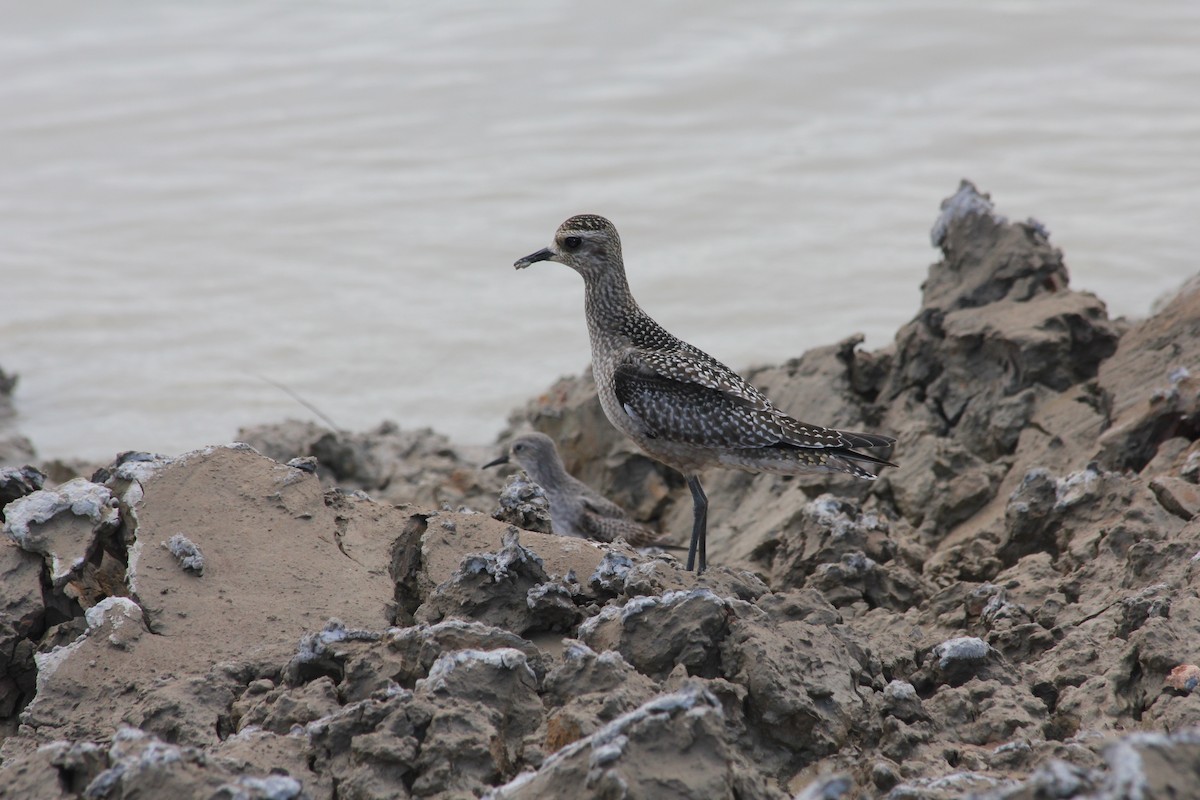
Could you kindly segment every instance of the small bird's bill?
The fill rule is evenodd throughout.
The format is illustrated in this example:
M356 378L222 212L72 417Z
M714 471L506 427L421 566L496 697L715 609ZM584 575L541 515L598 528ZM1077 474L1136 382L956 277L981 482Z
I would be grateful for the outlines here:
M508 463L510 459L508 455L503 455L481 466L481 470Z
M548 248L544 248L518 260L514 264L515 269L522 269L527 267L536 262L552 259L554 255L553 251Z

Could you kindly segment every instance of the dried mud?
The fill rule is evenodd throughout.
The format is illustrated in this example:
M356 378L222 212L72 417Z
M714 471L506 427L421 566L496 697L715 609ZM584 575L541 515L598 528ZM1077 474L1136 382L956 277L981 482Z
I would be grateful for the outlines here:
M542 798L1039 798L1200 797L1200 375L1200 282L1191 282L1142 321L1110 320L1101 299L1071 289L1062 257L1038 222L1008 222L967 182L943 206L932 234L943 255L924 282L922 306L889 347L867 353L856 336L747 375L782 408L808 421L895 434L899 466L871 484L835 477L709 473L710 573L693 576L671 555L550 535L536 489L477 469L486 454L460 449L430 431L407 432L391 424L358 435L295 422L243 430L238 444L168 458L128 453L93 476L56 484L28 465L32 448L0 451L5 538L0 557L0 798ZM533 427L554 437L571 472L682 542L690 528L690 499L678 476L638 453L606 423L588 375L563 380L512 415L510 432Z

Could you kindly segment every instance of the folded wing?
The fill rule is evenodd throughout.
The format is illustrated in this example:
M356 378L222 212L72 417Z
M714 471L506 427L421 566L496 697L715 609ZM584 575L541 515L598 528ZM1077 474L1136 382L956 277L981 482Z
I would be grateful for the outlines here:
M625 410L648 437L698 446L735 449L779 447L821 451L830 450L873 463L886 464L894 440L884 436L846 432L800 422L775 409L763 394L719 362L688 345L688 352L673 357L670 351L630 350L614 372L615 394ZM873 450L878 454L854 452L860 449Z

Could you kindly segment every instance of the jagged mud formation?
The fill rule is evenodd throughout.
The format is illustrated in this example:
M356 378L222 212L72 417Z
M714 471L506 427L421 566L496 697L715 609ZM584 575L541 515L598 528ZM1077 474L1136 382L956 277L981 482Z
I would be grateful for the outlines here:
M514 481L493 520L502 483L434 435L386 430L354 436L282 426L243 433L272 458L243 446L212 448L172 459L129 454L91 480L51 486L34 470L0 472L7 539L0 556L0 798L134 797L347 798L461 797L950 798L1189 796L1200 783L1200 516L1200 386L1200 285L1191 285L1140 323L1109 320L1098 298L1071 290L1061 256L1038 223L1008 223L967 183L944 205L933 234L945 257L929 271L921 309L887 349L863 353L855 337L748 376L801 419L897 434L899 467L871 485L834 478L710 473L710 572L697 578L671 557L517 528L543 525L535 495ZM569 469L649 522L686 536L691 506L678 478L630 449L606 423L586 377L563 382L513 418L554 435ZM450 509L468 501L486 513Z
M325 485L367 492L373 499L396 503L411 503L431 508L493 508L504 481L503 476L478 468L492 457L486 449L455 446L444 436L429 429L405 430L390 421L382 423L374 429L360 433L329 429L311 422L289 421L244 428L238 431L237 441L249 444L265 455L285 463L296 458L310 459Z
M707 478L712 561L759 571L777 594L815 590L885 663L884 675L910 681L925 704L941 699L963 722L942 717L877 733L892 755L870 767L843 756L853 784L879 791L905 785L905 775L940 774L955 766L980 774L979 783L946 785L946 797L1008 780L1074 739L1133 729L1175 730L1200 721L1199 700L1163 684L1171 668L1200 659L1195 583L1200 551L1200 443L1200 285L1195 280L1143 321L1110 320L1100 299L1070 289L1064 261L1038 222L1010 223L966 182L943 206L932 235L944 258L930 268L921 309L887 349L864 353L857 337L747 375L784 410L814 422L895 434L899 466L871 485L815 475L794 478L713 471ZM590 377L563 380L511 420L554 436L569 468L649 521L686 535L691 507L673 474L645 459L603 423ZM924 663L940 641L964 634L980 639L998 670L969 694L939 688L938 670ZM988 753L964 750L947 764L947 749L1007 744L1015 739L1029 745L1006 752L1000 769ZM961 736L949 744L943 733L949 726Z

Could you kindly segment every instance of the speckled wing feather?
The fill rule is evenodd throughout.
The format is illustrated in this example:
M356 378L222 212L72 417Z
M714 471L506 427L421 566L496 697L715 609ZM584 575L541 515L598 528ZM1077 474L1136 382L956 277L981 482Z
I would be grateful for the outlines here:
M741 401L748 407L762 411L773 410L770 402L761 392L723 364L697 348L681 341L675 350L638 350L636 356L653 371L666 378L715 390Z
M583 483L577 481L577 493L585 509L602 517L620 519L630 519L629 514L626 510Z
M890 456L895 439L881 435L850 432L817 426L807 425L777 411L777 417L783 433L783 442L798 447L829 448L847 451L855 451L854 455L861 460L892 466L885 456ZM878 449L884 457L855 452L864 449Z
M661 535L628 518L623 510L605 500L605 503L620 511L620 516L612 516L604 512L612 510L607 508L599 509L592 506L593 498L587 498L584 502L584 513L580 515L579 526L586 537L597 541L611 542L620 536L633 547L645 547L655 543Z
M681 368L666 354L653 355L640 350L629 354L613 375L617 397L625 409L650 436L684 444L731 449L780 446L806 450L835 452L858 461L886 464L896 440L876 434L847 432L800 422L774 408L760 392L712 357L706 356L710 364L723 370ZM656 365L665 361L672 365L664 375ZM737 391L723 390L720 385L735 385L746 387ZM863 449L876 451L878 455L858 451ZM737 380L726 379L725 373Z
M625 362L618 366L614 373L616 396L651 436L671 441L710 447L749 448L783 445L806 449L850 451L856 448L877 448L889 455L894 439L870 434L858 434L802 423L774 408L762 393L718 361L689 345L682 345L703 359L688 361L691 353L637 350L627 354ZM862 460L887 465L886 458L855 453Z
M614 388L618 401L648 436L669 441L708 447L761 447L771 445L781 441L781 432L772 414L749 405L740 398L715 388L664 376L639 359L629 358L614 371Z

